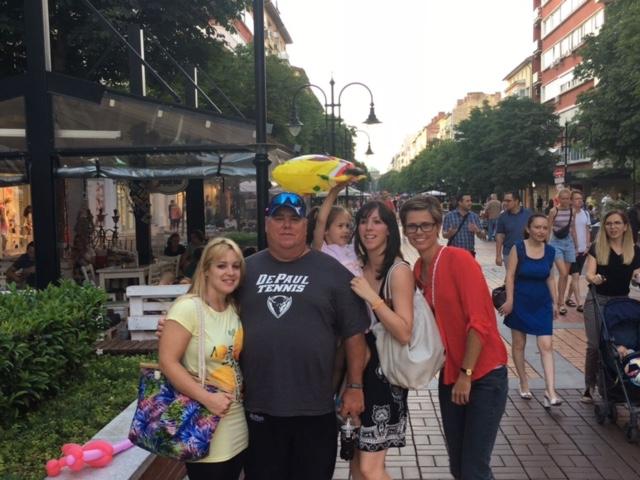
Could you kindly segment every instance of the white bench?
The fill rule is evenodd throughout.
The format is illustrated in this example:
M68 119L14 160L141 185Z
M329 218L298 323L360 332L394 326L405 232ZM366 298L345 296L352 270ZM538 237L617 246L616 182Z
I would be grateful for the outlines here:
M131 335L131 340L152 340L156 339L155 332L157 328L158 320L163 317L174 300L178 297L186 293L191 285L164 285L160 286L142 285L136 285L127 287L126 294L129 300L129 306L128 329Z

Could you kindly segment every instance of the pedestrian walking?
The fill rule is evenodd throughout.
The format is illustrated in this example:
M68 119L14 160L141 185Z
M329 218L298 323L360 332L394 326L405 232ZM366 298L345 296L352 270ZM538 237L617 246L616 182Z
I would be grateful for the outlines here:
M571 266L569 273L571 278L565 304L570 307L576 307L578 312L583 312L584 308L580 285L580 277L585 264L588 250L591 243L591 220L588 211L584 208L584 204L582 192L575 190L571 194L571 200L575 218L576 260ZM575 302L571 297L575 297Z
M511 249L506 279L507 300L500 309L500 313L505 316L504 323L512 330L512 354L519 379L519 393L521 398L528 400L532 398L526 373L524 353L528 334L536 336L544 373L545 384L544 407L548 408L562 404L555 391L555 375L553 351L553 320L557 313L555 296L557 292L554 277L551 273L555 257L555 249L546 243L549 227L547 216L535 212L528 220L524 240L517 242Z
M545 215L549 215L549 212L555 207L555 203L553 199L549 199L547 205L544 209L544 211Z
M532 212L528 209L521 206L521 201L518 191L504 193L505 210L500 214L498 220L496 238L496 258L495 262L497 266L505 265L505 271L508 267L508 260L511 249L516 242L523 239L525 229L528 219Z
M569 189L562 189L558 194L558 206L551 209L548 217L549 223L552 227L549 232L549 244L555 248L555 265L558 271L558 292L556 298L558 302L558 311L560 315L566 315L567 311L565 304L565 297L571 264L576 263L576 235L574 210L571 205L571 193Z
M497 194L492 193L489 200L486 204L484 209L487 217L488 227L488 240L495 241L495 237L496 235L498 218L501 212L502 208L502 203L498 199Z
M415 285L410 266L402 259L400 234L395 214L382 202L374 201L366 204L357 212L354 245L363 266L363 276L351 279L352 290L369 305L375 316L375 323L381 322L385 329L402 345L408 344L411 338L413 322L413 297ZM369 358L363 376L365 407L362 416L356 444L357 450L351 466L354 480L379 479L391 479L385 468L385 460L389 448L400 448L405 446L408 409L408 390L391 384L382 372L374 334L370 329L365 337L369 351ZM387 299L385 291L390 291L391 296ZM385 285L389 271L389 286Z
M415 280L434 313L446 351L446 360L439 377L439 400L451 474L458 479L493 479L490 461L500 421L505 409L508 389L506 349L497 328L494 309L482 271L478 263L461 249L441 246L437 239L443 219L440 203L433 197L415 197L404 204L400 212L401 221L405 234L420 256L414 267Z
M605 214L602 220L602 227L594 243L589 250L586 263L586 280L595 286L595 293L600 306L604 307L611 299L618 297L628 297L630 289L629 285L632 278L640 282L640 247L634 244L628 218L625 212L620 210L612 210ZM601 323L600 315L595 313L595 305L592 289L586 296L584 312L585 330L587 338L587 345L585 363L585 389L581 401L585 403L592 402L594 391L597 385L598 361L598 351Z
M170 227L171 231L179 231L180 224L182 216L182 211L177 203L173 200L171 200L168 209L169 209Z
M640 230L640 202L637 202L632 206L627 209L627 214L629 219L631 231L632 231L634 243L638 245L638 234Z
M475 235L483 239L487 237L481 226L481 222L479 217L476 213L471 211L472 203L471 195L461 194L456 197L457 208L451 211L444 217L443 228L443 237L448 240L448 245L458 247L467 250L471 255L475 257Z

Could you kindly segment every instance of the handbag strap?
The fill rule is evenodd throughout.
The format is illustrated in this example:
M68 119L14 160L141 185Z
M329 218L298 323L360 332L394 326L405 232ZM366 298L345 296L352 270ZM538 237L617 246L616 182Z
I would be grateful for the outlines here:
M465 215L463 219L458 226L458 227L456 231L448 240L448 241L447 245L451 245L453 241L458 234L469 217L470 213L470 212Z
M394 269L398 266L404 264L408 264L404 261L397 261L392 264L387 273L385 277L384 284L383 295L385 300L388 300L392 298L391 289L391 275Z
M201 299L193 297L193 300L196 306L197 315L199 324L199 344L198 367L198 376L202 387L204 387L206 375L205 362L205 348L206 338L204 337L205 333L204 324L204 314L202 308Z
M443 246L439 252L435 260L432 275L431 290L432 288L432 302L434 310L435 310L435 280L437 268L442 254L447 247Z

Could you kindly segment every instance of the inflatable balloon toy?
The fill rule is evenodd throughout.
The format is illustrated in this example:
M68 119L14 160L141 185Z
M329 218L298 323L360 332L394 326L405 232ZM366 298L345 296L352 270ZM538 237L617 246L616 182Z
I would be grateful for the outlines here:
M46 465L46 471L48 476L53 477L58 476L64 467L68 467L72 472L78 472L87 465L93 468L100 468L104 467L110 463L115 455L130 448L134 445L127 439L114 444L101 440L94 440L89 442L82 446L78 444L64 444L62 447L63 458L49 460Z
M366 178L364 171L358 168L351 162L331 156L313 154L300 156L289 160L273 169L272 174L273 179L278 183L283 190L297 193L301 195L318 193L324 191L328 191L338 183L355 182Z

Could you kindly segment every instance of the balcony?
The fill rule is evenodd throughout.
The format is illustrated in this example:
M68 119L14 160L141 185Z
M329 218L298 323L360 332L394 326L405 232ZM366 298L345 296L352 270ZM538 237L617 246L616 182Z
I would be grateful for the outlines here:
M541 83L540 73L536 71L532 73L532 85L536 85L540 83Z
M542 8L540 7L535 7L533 11L533 21L534 25L538 23L542 20Z

